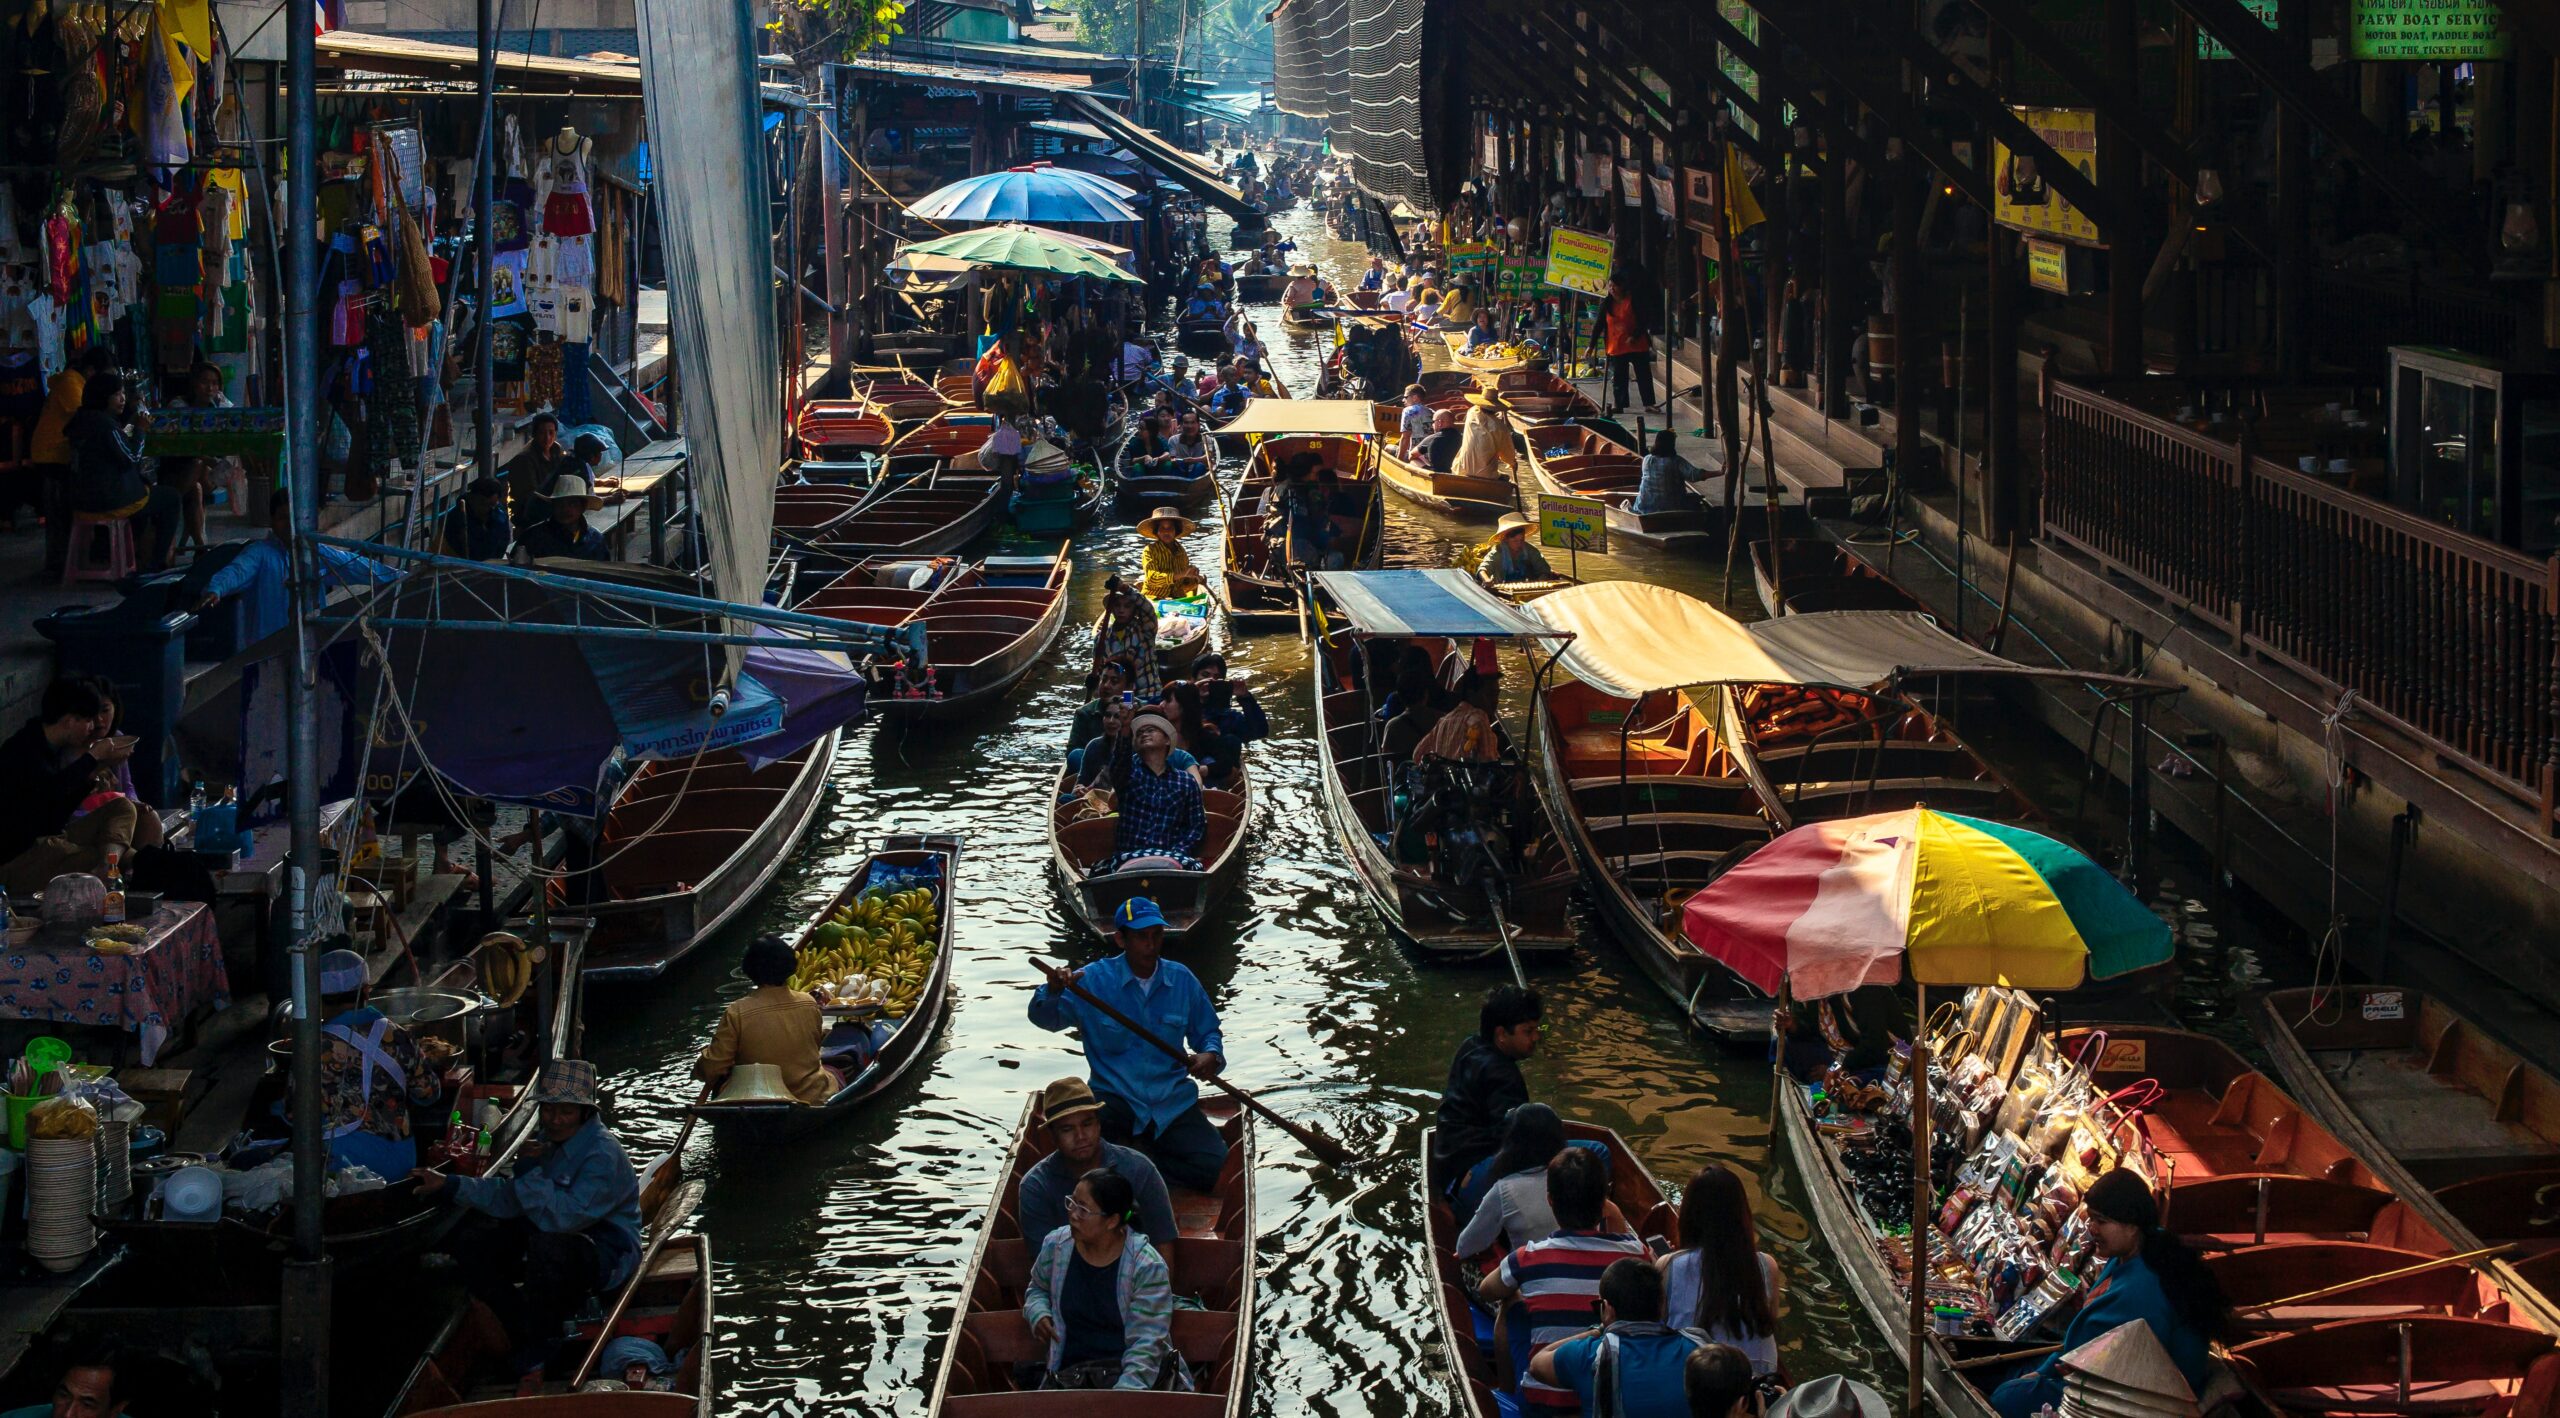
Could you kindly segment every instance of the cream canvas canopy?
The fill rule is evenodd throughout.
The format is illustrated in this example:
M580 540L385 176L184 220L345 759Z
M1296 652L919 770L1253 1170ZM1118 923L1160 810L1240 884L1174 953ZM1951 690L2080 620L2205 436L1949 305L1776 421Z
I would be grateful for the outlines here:
M1567 588L1527 604L1527 614L1576 637L1559 662L1578 679L1616 697L1632 698L1647 692L1713 685L1782 684L1869 690L1899 678L1936 673L2058 674L2092 681L2112 678L2068 669L2047 670L2017 664L1949 635L1923 612L1858 610L1802 614L1746 625L1708 604L1666 587L1629 581L1603 581Z
M1362 399L1319 399L1295 400L1253 396L1242 413L1216 431L1222 435L1344 435L1370 437L1376 434L1374 405Z

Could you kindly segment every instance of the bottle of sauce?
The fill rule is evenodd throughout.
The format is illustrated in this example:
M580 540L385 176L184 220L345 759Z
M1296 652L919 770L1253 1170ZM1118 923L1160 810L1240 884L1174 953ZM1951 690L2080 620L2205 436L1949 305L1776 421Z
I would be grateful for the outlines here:
M126 890L119 860L111 855L107 868L102 914L102 921L107 924L119 924L126 920Z

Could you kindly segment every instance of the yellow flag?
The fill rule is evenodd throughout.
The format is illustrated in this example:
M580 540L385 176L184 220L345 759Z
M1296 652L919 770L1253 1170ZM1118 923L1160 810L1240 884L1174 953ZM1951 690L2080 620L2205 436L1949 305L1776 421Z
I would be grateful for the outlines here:
M1729 232L1737 235L1766 220L1765 214L1752 193L1740 165L1738 150L1730 142L1726 149L1723 185Z

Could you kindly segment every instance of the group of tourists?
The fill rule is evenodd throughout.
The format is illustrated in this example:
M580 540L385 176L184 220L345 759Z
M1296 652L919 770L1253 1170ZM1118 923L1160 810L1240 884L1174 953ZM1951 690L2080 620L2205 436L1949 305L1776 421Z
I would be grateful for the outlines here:
M1106 584L1106 617L1090 679L1093 697L1079 709L1070 731L1066 768L1073 780L1062 796L1082 798L1115 819L1114 851L1097 869L1107 871L1159 860L1180 869L1198 870L1207 832L1205 792L1236 786L1246 744L1269 735L1269 720L1248 687L1229 676L1223 656L1203 653L1188 679L1165 680L1154 654L1155 612L1151 598L1113 576Z

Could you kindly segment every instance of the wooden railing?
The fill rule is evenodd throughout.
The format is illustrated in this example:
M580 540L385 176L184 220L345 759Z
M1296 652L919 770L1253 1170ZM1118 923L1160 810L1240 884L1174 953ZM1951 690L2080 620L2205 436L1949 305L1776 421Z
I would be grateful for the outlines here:
M2331 694L2352 690L2367 708L2428 739L2552 817L2554 769L2560 746L2560 559L2539 561L2253 455L2246 432L2237 443L2211 438L2083 388L2054 383L2046 395L2043 531L2154 591L2177 607L2324 685Z

